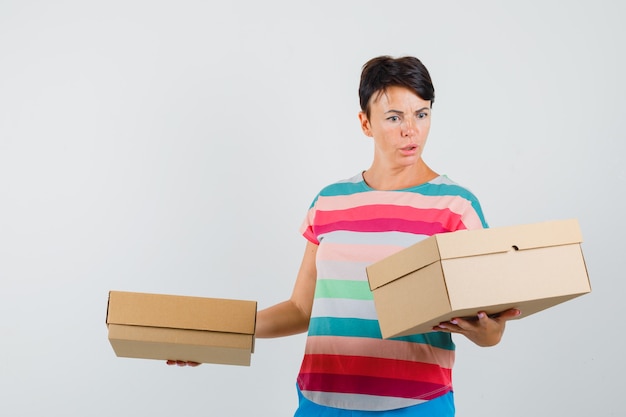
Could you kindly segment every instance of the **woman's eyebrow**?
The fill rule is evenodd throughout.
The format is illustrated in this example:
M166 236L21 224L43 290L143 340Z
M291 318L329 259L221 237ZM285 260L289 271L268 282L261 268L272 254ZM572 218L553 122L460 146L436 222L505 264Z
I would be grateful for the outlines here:
M399 110L391 109L389 110L387 110L384 114L390 113L394 113L402 115L404 114L404 112ZM430 108L425 106L415 111L415 113L418 113L426 110L430 110Z

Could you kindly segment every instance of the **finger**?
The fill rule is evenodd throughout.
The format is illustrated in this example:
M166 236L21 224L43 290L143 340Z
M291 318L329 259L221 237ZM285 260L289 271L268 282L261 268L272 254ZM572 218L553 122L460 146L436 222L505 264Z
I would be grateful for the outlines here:
M477 317L480 324L486 325L490 319L486 312L480 311L482 312L478 312Z
M432 328L433 331L445 332L449 333L453 332L452 326L451 322L442 322Z
M167 360L166 363L168 365L175 365L183 367L186 366L195 367L200 365L200 363L191 361L173 360Z
M449 321L440 323L432 329L436 331L441 331L451 333L456 333L461 332L465 329L461 323L464 320L455 318Z
M506 321L507 320L513 319L521 315L521 311L518 309L509 309L499 314L498 319Z
M461 318L454 318L449 321L451 327L451 331L461 333L474 329L477 325L475 320L468 320Z

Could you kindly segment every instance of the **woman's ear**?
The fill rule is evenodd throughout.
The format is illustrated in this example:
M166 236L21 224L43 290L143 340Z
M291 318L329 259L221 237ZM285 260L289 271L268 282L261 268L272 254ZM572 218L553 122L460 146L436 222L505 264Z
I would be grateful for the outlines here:
M365 135L370 137L372 136L370 123L366 114L362 111L361 110L358 115L361 127L362 130Z

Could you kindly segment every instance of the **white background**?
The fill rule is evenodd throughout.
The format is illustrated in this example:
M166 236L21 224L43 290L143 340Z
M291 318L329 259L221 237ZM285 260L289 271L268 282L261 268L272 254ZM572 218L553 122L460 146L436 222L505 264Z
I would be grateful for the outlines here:
M526 319L510 323L502 344L482 350L457 337L456 396L459 416L620 416L624 414L622 323L625 289L624 233L626 170L624 163L626 119L625 7L621 1L377 1L76 1L0 0L0 414L8 416L162 416L183 415L242 416L291 416L296 406L295 379L303 352L304 336L258 341L251 367L206 365L196 368L169 367L158 361L116 358L108 342L104 316L109 289L258 300L261 309L289 297L305 243L297 231L312 198L322 186L370 166L372 142L359 131L357 86L362 63L379 54L416 55L429 67L436 89L432 129L424 159L435 168L478 194L491 227L570 218L579 219L593 292Z

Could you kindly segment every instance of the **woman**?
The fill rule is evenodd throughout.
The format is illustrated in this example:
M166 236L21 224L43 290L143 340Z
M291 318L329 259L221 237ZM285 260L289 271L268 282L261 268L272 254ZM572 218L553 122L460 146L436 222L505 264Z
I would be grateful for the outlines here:
M478 320L455 319L441 324L430 333L384 340L381 336L365 270L366 266L435 233L487 227L479 202L471 192L432 170L421 157L430 129L434 90L428 70L417 58L380 56L363 65L359 89L361 111L359 117L362 132L374 141L374 157L370 168L349 179L326 186L314 199L301 230L308 242L290 299L258 312L256 338L265 338L286 336L308 331L304 357L297 382L300 404L295 416L454 416L451 370L454 360L454 346L450 333L462 334L479 346L493 346L501 340L507 320L519 314L518 310L508 310L495 319L477 311Z

